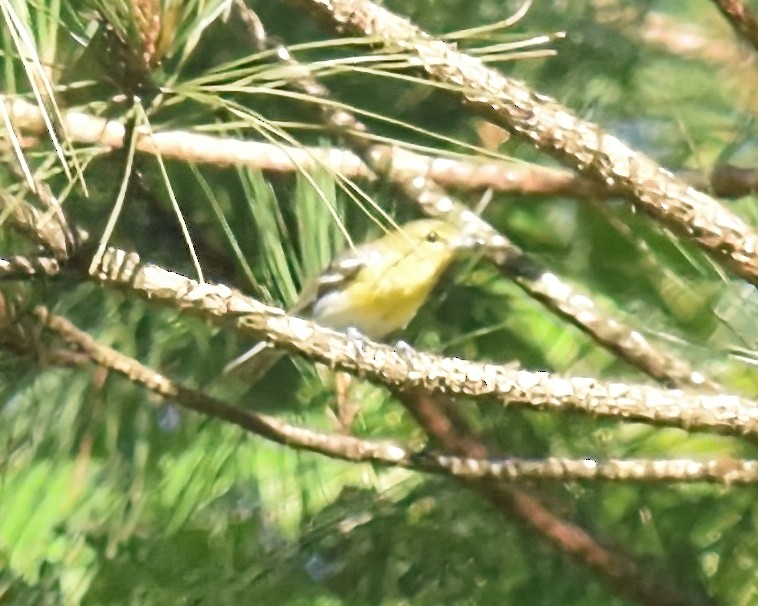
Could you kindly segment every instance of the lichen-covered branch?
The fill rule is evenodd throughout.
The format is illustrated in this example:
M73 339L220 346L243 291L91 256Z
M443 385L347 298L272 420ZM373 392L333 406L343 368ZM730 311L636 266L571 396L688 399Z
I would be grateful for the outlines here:
M555 457L531 461L522 459L486 460L452 457L431 453L417 456L415 460L422 467L427 455L435 468L442 467L449 469L452 475L458 478L515 480L521 478L552 480L580 480L658 483L665 482L712 482L726 484L753 484L758 482L758 461L735 459L712 459L701 461L690 459L661 460L631 459L600 461L590 458L578 460Z
M89 335L81 331L65 318L50 312L45 307L37 306L33 312L43 326L56 332L64 341L86 353L93 362L121 374L133 383L141 385L153 392L186 408L226 421L277 443L315 452L335 458L357 462L370 462L386 465L414 466L411 452L404 448L387 442L373 442L342 435L331 435L292 425L278 418L231 406L196 390L188 388L136 360L99 343ZM438 472L446 471L439 464Z
M445 219L460 226L462 230L482 240L484 254L499 270L532 297L544 304L548 309L572 323L602 346L614 353L631 365L669 386L693 386L715 390L716 386L700 373L693 371L686 362L658 350L640 333L614 318L597 306L590 295L582 293L540 264L476 214L470 211L465 204L424 174L403 174L392 170L392 158L385 156L386 148L373 145L365 135L370 128L353 113L317 100L330 100L330 91L291 56L287 48L281 45L276 49L279 60L288 65L296 67L291 85L315 100L312 106L324 124L343 138L374 173L389 180L410 202L420 207L426 214ZM251 33L257 38L266 35L261 23ZM251 14L241 1L234 3L244 16Z
M466 480L466 484L475 490L509 521L516 520L546 543L594 572L596 576L625 595L630 596L644 604L659 606L682 606L689 603L681 591L669 582L664 582L620 550L602 544L585 529L559 515L521 487L513 484L484 478ZM431 437L445 449L465 459L486 459L496 456L470 428L451 400L416 392L406 392L399 395L402 403Z
M279 347L340 369L369 378L402 390L420 389L426 392L469 396L506 405L520 405L542 409L571 410L593 415L637 420L686 428L708 429L736 435L758 434L758 403L735 395L691 393L684 390L667 390L644 385L605 382L592 378L558 378L549 373L516 370L500 365L475 362L415 351L406 345L391 346L329 330L307 320L287 315L284 310L264 304L226 286L202 283L153 265L141 265L137 255L109 248L95 266L92 276L110 286L127 288L147 299L176 307L237 328L244 333L269 339Z
M196 133L187 130L151 131L143 127L137 129L136 149L141 152L194 163L221 166L246 166L267 172L284 173L325 168L350 179L368 179L373 173L357 154L350 150L307 146L298 147ZM525 195L602 196L608 193L595 184L568 171L525 163L485 160L464 160L422 154L394 146L376 144L371 147L385 164L388 173L405 179L422 176L432 179L443 186L466 191L488 189ZM123 147L126 127L119 122L76 111L67 111L61 115L71 142L101 146L109 150ZM18 98L0 96L0 101L5 102L14 125L27 132L43 134L46 128L39 107Z
M424 176L443 187L463 191L490 190L524 196L558 196L582 199L588 197L604 199L614 195L612 191L571 171L524 162L494 161L474 158L464 159L424 154L389 145L372 144L372 152L385 166L385 176L402 181ZM348 149L306 146L298 147L196 133L187 130L153 131L138 128L137 150L149 154L159 154L164 158L220 166L244 166L271 173L293 173L297 171L324 168L350 179L369 179L373 172L356 153ZM713 167L710 171L686 170L677 173L680 178L697 188L710 190L717 195L727 197L742 197L758 191L758 169L722 165ZM126 126L118 122L81 112L67 111L61 115L71 142L98 145L109 150L123 147ZM45 133L40 108L21 99L11 99L0 95L0 100L6 103L14 123L20 130L40 134Z
M452 476L464 480L492 479L513 481L531 479L554 480L599 480L653 482L675 481L680 482L705 481L727 483L754 483L758 481L758 461L724 460L701 462L686 459L674 460L615 460L600 462L590 458L579 460L555 457L542 460L530 460L514 457L498 460L479 459L432 452L414 453L406 447L391 443L365 440L343 435L332 435L293 425L275 417L231 406L200 391L188 388L149 367L100 343L67 320L39 305L33 313L43 326L55 332L69 345L81 351L93 362L118 373L157 394L191 410L226 421L277 443L352 462L366 462Z
M42 325L54 331L73 348L85 355L93 362L118 373L183 407L236 425L247 431L284 445L354 462L370 462L381 465L396 466L446 475L453 474L450 468L454 466L464 470L472 470L472 459L431 453L414 454L395 444L371 442L350 437L329 435L289 424L277 418L230 406L195 390L188 389L132 359L104 346L63 318L51 313L44 307L37 307L34 313ZM622 554L601 545L583 530L553 514L538 501L515 486L472 476L467 471L461 478L491 500L503 514L520 518L545 539L595 570L602 578L648 604L671 606L683 604L680 594L673 588L645 575L635 563ZM511 458L510 472L522 467L538 474L534 477L546 479L537 462ZM557 469L554 461L547 461L546 468ZM518 479L528 479L528 475L521 475ZM565 461L564 469L573 463ZM483 465L488 465L488 461L479 461Z
M388 52L404 52L412 56L430 78L454 86L466 104L571 167L632 200L640 209L680 235L693 240L716 259L750 282L758 285L758 236L753 229L711 197L692 188L647 156L634 150L596 125L580 118L554 100L532 90L523 82L510 78L487 66L480 60L457 50L455 46L435 39L415 25L368 0L289 0L331 24L338 31L368 36Z

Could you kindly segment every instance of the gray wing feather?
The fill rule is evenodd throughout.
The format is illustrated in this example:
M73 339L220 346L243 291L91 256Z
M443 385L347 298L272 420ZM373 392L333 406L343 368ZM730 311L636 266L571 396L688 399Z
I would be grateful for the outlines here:
M360 270L365 266L367 256L371 249L365 246L360 246L338 256L320 276L308 281L296 303L288 311L293 314L305 317L310 317L315 302L327 292L342 289L346 283L353 279ZM261 379L285 354L267 341L262 341L243 354L229 363L224 369L224 374L235 376L252 384Z

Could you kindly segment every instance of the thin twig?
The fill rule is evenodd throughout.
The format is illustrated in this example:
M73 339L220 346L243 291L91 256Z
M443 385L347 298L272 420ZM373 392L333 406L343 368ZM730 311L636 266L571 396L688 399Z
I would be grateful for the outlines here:
M231 423L274 442L354 462L371 462L386 465L414 466L412 453L406 449L388 442L373 442L342 435L332 435L289 424L277 418L228 405L197 390L186 387L151 368L100 343L76 327L68 320L51 312L42 306L37 306L33 313L43 325L59 334L64 341L86 353L93 362L121 374L134 383L139 384L168 400L195 411Z
M662 582L620 551L602 545L584 529L560 517L523 489L506 483L487 480L468 480L467 484L488 500L506 519L519 521L523 527L532 531L539 538L591 570L608 584L644 604L659 606L679 606L692 605L691 601L672 585ZM423 428L445 448L456 454L483 459L491 456L490 449L472 431L451 402L416 392L400 393L401 401Z

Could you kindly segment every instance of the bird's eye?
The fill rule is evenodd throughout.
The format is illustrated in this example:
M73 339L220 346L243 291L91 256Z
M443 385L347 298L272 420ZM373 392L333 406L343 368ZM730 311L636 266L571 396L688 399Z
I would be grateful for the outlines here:
M426 237L426 241L432 243L439 241L440 239L439 235L434 231L432 231L428 233Z

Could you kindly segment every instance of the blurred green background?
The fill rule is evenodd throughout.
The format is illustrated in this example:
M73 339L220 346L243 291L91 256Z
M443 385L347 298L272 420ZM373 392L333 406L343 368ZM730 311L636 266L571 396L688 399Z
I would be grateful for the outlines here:
M0 350L0 604L627 604L630 600L490 508L482 499L454 481L345 463L280 447L158 399L122 378L90 366L54 368L32 346L22 351ZM739 42L711 2L537 1L517 25L458 43L469 51L565 31L537 48L554 54L502 57L492 64L561 102L672 169L709 170L722 163L756 166L756 54ZM286 92L287 71L268 53L255 53L235 12L226 17L220 0L162 2L161 29L151 64L145 65L136 10L150 1L7 1L33 34L40 59L54 82L60 106L162 130L186 130L293 145L340 146L314 122L307 101ZM345 242L333 217L339 216L356 242L378 234L379 212L356 203L366 199L402 221L419 215L384 182L351 184L324 169L305 177L167 160L167 180L154 157L137 154L112 242L176 272L196 275L167 187L174 192L207 280L224 282L285 307ZM674 238L621 201L494 194L483 216L550 269L590 293L605 308L736 393L758 397L758 296L755 289L729 276L695 248ZM423 445L423 434L387 391L356 380L349 386L348 415L336 406L334 377L303 361L284 361L253 388L221 377L222 366L252 344L231 332L87 282L60 281L0 283L2 295L22 308L43 302L107 345L226 401L318 428ZM536 483L526 487L552 510L638 561L652 576L674 580L693 603L758 604L758 509L754 487ZM335 100L362 111L374 134L398 143L471 159L496 156L554 165L526 143L505 139L440 89L395 75L410 73L364 46L339 39L285 2L249 2L273 38L283 42L333 90ZM469 258L451 270L402 338L423 349L565 374L643 383L649 380L550 313L483 262ZM535 456L755 458L755 447L737 439L555 414L485 408L461 401L462 411L486 440L507 454ZM89 197L78 184L69 191L50 144L42 136L26 152L38 176L64 197L67 214L99 239L127 171L127 152L79 146ZM504 19L520 5L500 0L393 0L384 4L438 36ZM29 81L7 25L3 32L3 93L31 96ZM21 191L12 153L5 147L0 179L7 191ZM751 195L724 203L756 227L758 203ZM0 253L25 252L29 245L2 226ZM700 36L705 44L695 52L681 50L686 36ZM468 192L462 198L476 208L484 193ZM43 335L28 335L43 350L51 345ZM707 49L733 52L728 61Z

